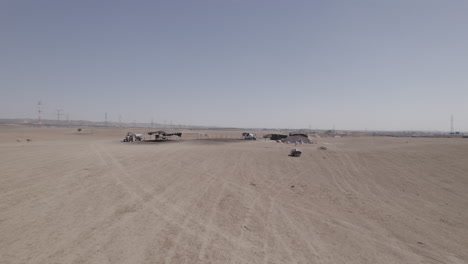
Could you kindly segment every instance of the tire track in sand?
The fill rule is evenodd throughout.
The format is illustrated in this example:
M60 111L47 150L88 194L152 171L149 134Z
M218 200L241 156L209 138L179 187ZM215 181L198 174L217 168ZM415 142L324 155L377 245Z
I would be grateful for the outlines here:
M176 215L180 215L183 218L188 218L207 230L217 234L234 244L239 244L244 249L248 251L253 249L258 250L262 250L257 246L246 241L242 241L238 238L222 230L211 222L207 222L199 218L191 216L183 210L163 197L157 197L156 201L164 208L171 211L162 211L153 204L148 204L148 200L144 198L152 196L144 190L141 186L135 185L137 182L126 184L124 180L118 175L112 174L122 185L135 201L139 201L143 208L148 209L169 223L175 224L187 233L199 238L200 234L183 225L183 222L178 222ZM128 174L120 163L108 153L105 150L101 149L101 153L102 151L118 169L123 175L127 176L126 179L132 179L131 175ZM205 245L205 251L208 243L209 239L203 242ZM229 183L223 182L223 192L225 186ZM132 188L136 188L137 190L132 190Z

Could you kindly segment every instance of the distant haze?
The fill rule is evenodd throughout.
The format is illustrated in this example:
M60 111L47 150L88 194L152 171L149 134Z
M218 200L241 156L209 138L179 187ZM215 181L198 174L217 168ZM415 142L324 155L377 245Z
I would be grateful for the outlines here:
M105 121L105 112L109 121L134 122L216 126L274 128L303 128L373 130L450 130L450 116L454 115L454 129L468 132L468 1L413 0L371 1L233 1L86 1L0 1L0 8L0 118L37 118L37 102L42 101L43 119L57 119L57 110L75 120Z

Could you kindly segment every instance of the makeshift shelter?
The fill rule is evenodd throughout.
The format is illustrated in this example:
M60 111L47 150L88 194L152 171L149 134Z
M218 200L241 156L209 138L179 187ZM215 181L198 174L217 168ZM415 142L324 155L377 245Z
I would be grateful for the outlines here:
M299 133L289 133L289 136L301 136L308 137L307 134Z
M308 137L301 135L293 135L295 136L290 136L281 140L283 141L281 142L286 143L293 143L306 144L310 144L311 142Z
M271 134L269 138L272 140L277 141L275 140L280 140L288 137L287 135L277 134Z

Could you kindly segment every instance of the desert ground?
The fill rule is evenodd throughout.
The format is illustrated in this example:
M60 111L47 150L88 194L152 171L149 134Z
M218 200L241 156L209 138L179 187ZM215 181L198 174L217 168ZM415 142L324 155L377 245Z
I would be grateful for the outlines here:
M289 151L295 146L261 139L254 141L237 140L243 131L183 131L182 139L165 142L120 143L128 129L88 128L78 133L76 128L35 128L23 126L0 126L0 263L318 263L468 263L468 139L452 138L330 137L312 138L314 144L297 145L303 152L302 157L288 157ZM148 129L135 129L134 132L148 132Z

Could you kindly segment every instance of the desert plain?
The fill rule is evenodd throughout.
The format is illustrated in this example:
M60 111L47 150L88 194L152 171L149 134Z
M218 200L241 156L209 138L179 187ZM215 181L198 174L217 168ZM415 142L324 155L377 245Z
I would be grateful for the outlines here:
M165 142L120 142L129 129L109 128L89 128L79 132L74 128L0 126L0 263L272 263L453 263L457 264L468 263L468 138L404 138L359 136L311 138L314 144L297 145L303 152L301 157L288 157L289 151L296 146L261 139L254 141L239 141L241 130L224 131L214 130L183 130L183 138ZM134 132L148 132L152 129L135 129Z

